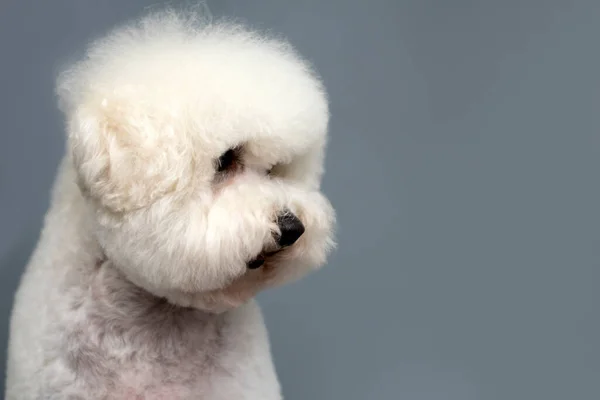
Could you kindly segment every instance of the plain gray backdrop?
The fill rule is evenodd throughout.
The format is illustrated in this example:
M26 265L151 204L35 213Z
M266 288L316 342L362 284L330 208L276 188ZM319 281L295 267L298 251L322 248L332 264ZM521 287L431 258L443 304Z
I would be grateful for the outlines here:
M215 16L239 17L253 25L283 34L315 65L325 81L331 98L331 139L323 188L338 210L340 246L325 269L297 283L260 295L270 331L275 360L287 400L529 400L600 399L600 84L600 2L596 0L352 0L271 1L216 0L208 3ZM0 337L4 345L13 293L39 231L63 145L63 124L53 93L55 71L93 37L157 1L129 0L3 0L0 8Z

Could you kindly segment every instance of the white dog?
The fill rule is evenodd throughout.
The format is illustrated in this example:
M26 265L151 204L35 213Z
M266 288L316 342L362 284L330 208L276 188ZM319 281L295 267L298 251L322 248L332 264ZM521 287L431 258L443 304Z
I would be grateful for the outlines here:
M319 191L327 133L329 112L324 87L309 65L286 43L229 23L205 23L198 15L167 11L154 12L92 43L85 57L59 76L57 91L68 126L67 150L57 178L41 237L17 292L11 321L6 400L93 399L146 399L269 400L282 399L262 316L253 298L262 289L290 282L323 265L333 245L335 214L329 202Z

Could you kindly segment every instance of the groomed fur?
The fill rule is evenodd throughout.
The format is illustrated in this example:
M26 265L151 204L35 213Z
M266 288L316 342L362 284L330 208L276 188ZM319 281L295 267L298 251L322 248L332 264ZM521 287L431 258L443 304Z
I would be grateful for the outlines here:
M169 11L156 12L120 28L92 43L84 58L67 69L58 79L57 91L67 127L67 152L60 169L42 235L17 293L11 325L6 399L122 398L169 399L280 399L279 391L262 318L252 299L261 290L295 280L323 264L333 246L334 210L319 190L328 124L327 100L323 85L307 63L285 42L231 23L206 21L200 14ZM283 213L296 215L305 231L293 245L283 248L277 242L282 234L277 217ZM236 156L226 170L218 165L228 151ZM264 257L264 266L254 270L247 266L258 257Z

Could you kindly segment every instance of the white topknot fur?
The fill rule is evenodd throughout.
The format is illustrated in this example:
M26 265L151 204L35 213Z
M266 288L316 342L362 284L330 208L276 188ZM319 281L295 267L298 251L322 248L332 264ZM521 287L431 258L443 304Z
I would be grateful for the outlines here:
M163 10L124 25L91 44L84 58L64 71L58 79L57 93L67 126L67 151L60 168L42 234L17 293L11 322L6 399L240 399L271 400L282 399L262 318L253 298L261 290L292 281L323 265L333 246L335 215L331 205L320 191L329 115L325 88L311 67L284 41L229 22L211 22L198 12ZM291 242L283 243L289 232L297 232ZM293 229L284 224L295 220Z

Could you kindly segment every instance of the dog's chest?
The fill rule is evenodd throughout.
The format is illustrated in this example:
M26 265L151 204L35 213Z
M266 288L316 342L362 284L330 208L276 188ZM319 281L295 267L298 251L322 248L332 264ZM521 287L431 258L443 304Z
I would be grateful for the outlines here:
M81 389L87 399L141 399L152 400L167 399L171 400L204 398L210 391L212 377L220 372L219 360L225 344L223 339L224 319L194 310L175 307L119 280L107 280L106 276L96 281L84 298L76 303L74 321L65 327L66 334L62 337L62 358L65 365L75 375L75 387Z

